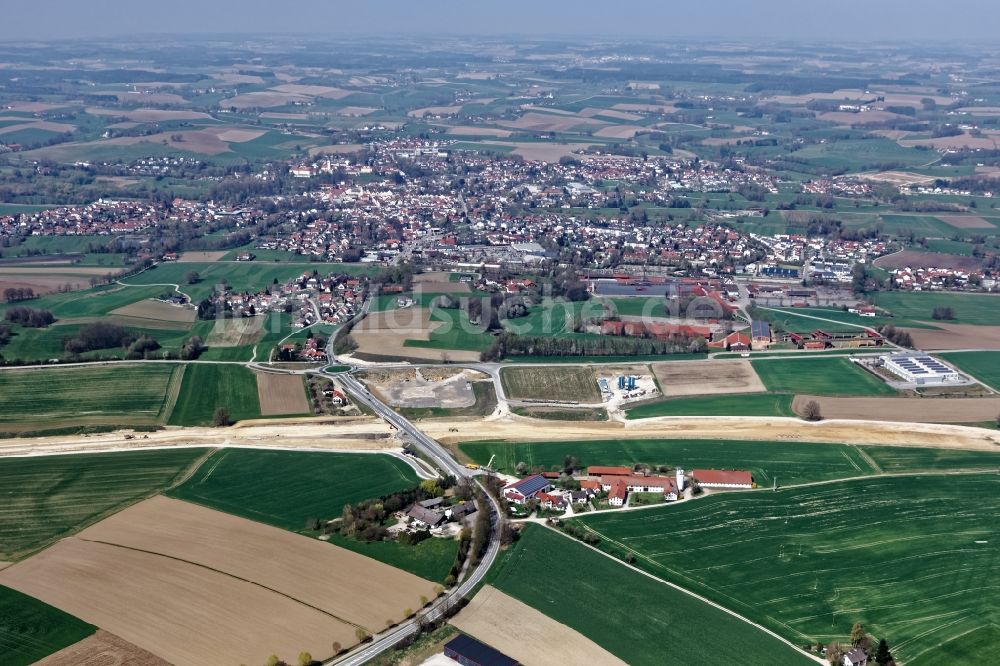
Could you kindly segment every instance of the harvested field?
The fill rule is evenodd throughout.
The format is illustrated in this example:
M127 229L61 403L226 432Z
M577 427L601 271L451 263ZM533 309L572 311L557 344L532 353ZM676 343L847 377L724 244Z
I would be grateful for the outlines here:
M224 250L222 251L187 251L182 253L178 259L178 263L197 263L214 262L219 260L229 252Z
M739 361L708 360L702 361L653 363L651 367L664 395L668 397L698 395L766 392L766 388L749 361Z
M621 103L611 106L612 109L629 112L630 111L653 113L672 113L677 110L672 103L655 104L637 103Z
M872 180L886 182L896 185L913 185L928 184L933 182L935 178L924 175L909 172L895 171L884 171L884 172L861 174L867 179Z
M904 118L904 116L889 112L877 110L857 113L842 111L836 111L820 113L815 117L819 120L848 126L871 123L880 123L897 119Z
M906 147L925 146L930 146L937 150L960 149L966 148L973 149L996 150L998 141L995 137L987 136L976 137L969 134L961 134L963 135L932 138L906 139L898 141L899 145Z
M358 353L381 357L397 357L440 361L444 352L454 361L479 361L479 352L451 350L405 346L405 340L430 340L431 332L445 324L431 320L431 312L429 308L414 307L405 309L394 309L368 315L354 329L352 336L359 344Z
M558 162L560 158L577 156L575 152L589 147L590 144L576 143L570 144L546 142L505 142L485 140L481 143L504 146L514 146L513 153L519 155L529 161Z
M471 601L451 622L456 627L525 664L539 663L592 664L622 665L626 663L578 632L550 618L539 611L487 584L482 588Z
M131 318L183 323L194 323L197 313L196 309L190 306L183 306L175 305L156 299L146 299L111 311L110 314Z
M596 116L602 116L630 122L636 122L642 120L642 116L620 110L600 108L588 107L581 110L577 115L587 118L592 118Z
M358 144L334 144L309 148L308 152L311 157L322 154L337 155L355 153L365 149L365 146Z
M437 116L457 114L462 109L462 105L453 105L449 106L438 106L426 107L408 111L407 116L415 118L421 118L427 115Z
M416 296L422 293L428 294L439 293L448 293L467 294L471 292L471 288L468 283L456 282L446 281L416 281L413 292Z
M630 125L615 125L610 127L604 127L596 131L593 135L601 137L620 139L631 139L638 133L648 131L648 128Z
M219 104L220 108L234 107L238 110L243 110L251 108L264 108L284 106L296 102L306 103L311 101L311 97L303 95L278 92L249 92L230 98L222 100Z
M880 268L893 269L906 267L919 268L946 268L967 271L978 269L982 267L983 261L977 257L942 253L924 252L909 250L902 251L880 257L874 261L874 265Z
M43 130L58 133L67 133L75 130L76 126L64 123L58 123L38 120L19 124L0 127L0 135L11 133L23 130Z
M328 86L296 84L286 83L271 88L271 90L281 93L338 99L354 94L353 91L345 90Z
M224 72L215 76L215 79L227 84L234 85L246 84L253 85L259 85L264 83L264 79L256 75L249 75L232 72Z
M310 413L310 406L306 396L302 376L296 375L265 373L256 373L257 390L262 416L305 414Z
M267 317L245 317L221 319L217 320L205 342L211 347L235 347L253 344L259 340L263 334L263 329Z
M454 135L465 136L476 135L502 137L501 138L512 136L513 131L487 127L467 126L450 127L447 134Z
M219 128L215 130L210 130L220 139L228 143L244 143L258 138L267 133L267 130L256 129L236 128L231 127L229 128Z
M347 647L356 643L355 628L360 625L374 632L385 627L387 619L400 621L404 607L420 607L420 596L434 597L433 584L353 552L289 532L177 500L156 497L136 505L19 564L0 572L3 584L39 598L106 629L176 665L260 663L272 652L290 661L303 649L318 657L329 656L333 640Z
M938 219L955 228L962 229L994 229L995 227L992 223L981 217L970 215L935 215Z
M167 121L202 120L210 120L211 116L203 112L183 110L139 109L130 110L95 107L85 109L88 115L124 117L131 121L139 123Z
M68 286L72 291L84 289L90 286L89 278L72 275L46 275L34 274L25 276L16 274L12 274L0 271L0 291L10 288L31 288L37 296L44 295L56 292L61 288Z
M524 366L502 368L501 379L506 397L513 400L527 400L541 402L558 402L601 403L601 396L593 369L588 366L546 366L541 365L532 367Z
M560 115L536 112L528 112L515 121L501 121L497 123L505 127L542 132L567 132L582 128L594 128L608 126L607 122L590 118L586 118L575 115Z
M910 334L916 348L927 350L985 349L1000 349L1000 328L993 326L983 326L964 324L953 324L934 321L933 325L936 329L928 328L903 328L899 329Z
M336 110L336 115L342 116L353 117L366 116L379 110L374 107L346 106Z
M921 423L976 423L994 420L1000 412L1000 398L861 398L796 395L792 404L793 410L801 416L805 413L805 404L814 400L819 403L824 418L841 419L856 419Z
M264 112L259 114L261 118L289 120L305 120L309 119L310 115L305 113L293 113L271 112Z
M36 662L35 666L170 666L168 662L147 651L142 649L107 631L99 630L96 633L85 639Z

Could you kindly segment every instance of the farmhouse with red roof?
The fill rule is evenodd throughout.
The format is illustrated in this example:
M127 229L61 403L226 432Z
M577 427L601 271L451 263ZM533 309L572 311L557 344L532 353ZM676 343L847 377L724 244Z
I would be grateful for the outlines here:
M721 470L699 470L697 469L692 471L692 478L703 488L749 489L753 487L753 482L751 473L747 471Z

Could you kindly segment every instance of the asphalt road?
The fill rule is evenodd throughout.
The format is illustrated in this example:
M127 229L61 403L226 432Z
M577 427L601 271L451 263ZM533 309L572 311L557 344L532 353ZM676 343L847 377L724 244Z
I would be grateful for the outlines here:
M442 617L452 605L472 592L483 579L495 560L500 548L500 508L495 499L483 487L483 492L490 504L486 507L479 506L479 510L489 510L491 519L491 536L486 551L477 566L460 584L438 599L427 609L414 618L374 637L372 642L361 646L341 657L329 660L323 665L356 666L363 664L419 631L418 620L423 619L432 622ZM421 452L433 461L441 471L459 478L473 479L482 489L482 484L475 480L473 471L459 464L442 445L372 395L362 383L348 373L335 375L355 402L366 406L411 440L409 446Z

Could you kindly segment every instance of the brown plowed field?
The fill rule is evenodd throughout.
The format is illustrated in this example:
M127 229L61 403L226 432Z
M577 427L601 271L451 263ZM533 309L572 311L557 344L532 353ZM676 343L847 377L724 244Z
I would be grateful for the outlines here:
M384 628L387 620L400 621L405 608L419 608L421 595L434 598L434 584L364 556L313 539L178 500L158 496L135 505L22 562L0 572L0 583L31 595L112 632L176 665L260 663L273 652L290 661L303 649L318 657L329 656L333 640L347 647L356 643L355 628L360 625L373 632Z
M960 229L994 229L994 225L982 217L970 215L937 215L936 217L950 226Z
M845 419L856 419L921 423L974 423L992 421L1000 414L1000 398L888 398L830 397L796 395L793 401L793 411L802 416L806 404L813 400L819 403L824 418Z
M305 394L302 377L298 375L263 373L256 373L258 395L262 416L305 414L310 412L310 406Z
M412 308L388 310L384 312L369 314L355 328L351 336L359 343L358 353L381 357L400 357L439 361L445 353L454 361L465 362L478 362L479 352L439 349L405 346L405 340L429 340L431 332L443 323L430 320L431 310L427 308L412 307Z
M873 262L878 268L893 269L906 267L919 268L945 268L966 271L976 270L982 267L983 261L975 257L961 255L905 250L880 257Z
M182 253L178 259L178 263L199 262L197 263L213 262L217 261L228 253L224 250L222 251L187 251Z
M652 364L652 369L665 396L679 396L740 393L759 393L767 390L757 375L749 361L706 360L700 361L666 362Z
M188 323L194 323L197 313L195 308L175 305L155 299L147 299L112 310L110 314L130 318L145 319L169 322Z
M900 329L910 334L916 348L927 350L984 349L1000 349L1000 327L963 324L948 324L940 322L933 322L933 326L940 330L921 328L904 328Z
M468 605L450 622L456 627L525 664L597 664L613 666L622 666L626 663L578 632L552 619L535 609L487 584L480 590Z
M94 634L79 642L65 648L35 663L34 666L171 666L168 662L147 651L142 649L107 631L99 630Z

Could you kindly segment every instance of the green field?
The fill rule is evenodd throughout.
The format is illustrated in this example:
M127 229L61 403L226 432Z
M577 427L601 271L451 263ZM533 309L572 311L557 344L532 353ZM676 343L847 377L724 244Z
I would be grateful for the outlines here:
M601 401L601 395L593 369L588 366L574 366L554 367L538 366L536 367L509 367L501 369L501 382L507 398L517 400L563 401L570 402L597 403Z
M979 352L945 353L936 355L955 366L960 370L970 373L977 379L987 384L996 390L1000 390L1000 351L981 351Z
M54 427L58 425L131 425L163 423L169 410L171 383L178 381L184 369L178 364L116 364L107 366L51 367L40 369L9 369L0 372L0 431L6 426Z
M860 368L847 359L830 357L820 358L798 358L792 359L751 360L753 368L770 392L839 396L844 395L865 396L894 395L895 391L884 382Z
M665 653L683 655L684 663L693 665L710 664L809 664L809 659L786 645L732 616L678 590L648 578L568 538L541 526L528 524L516 545L503 553L487 578L495 587L582 634L628 663L637 666L659 666L665 663Z
M935 307L951 307L956 320L942 323L956 323L989 326L1000 326L1000 296L985 294L950 293L942 292L880 292L869 295L874 304L893 313L896 325L908 325L908 322L917 321L927 322L933 325L932 312Z
M796 416L791 408L793 396L789 394L772 393L760 394L729 394L704 396L689 398L672 398L645 403L627 410L627 419L637 419L661 416L714 416L718 415L735 416Z
M204 455L205 449L182 449L0 459L0 488L5 500L0 505L0 560L15 560L43 547L134 502L145 498L169 486Z
M406 339L403 346L439 349L448 349L468 351L482 351L489 347L493 339L492 335L484 332L478 327L471 324L466 313L459 309L433 308L431 315L431 322L440 322L444 324L430 332L429 340Z
M343 506L415 486L419 481L412 468L402 460L388 455L235 449L217 451L188 481L168 493L173 496L292 531L305 530L307 518L330 519L339 517Z
M440 583L447 577L458 551L459 542L455 539L429 538L414 546L400 544L396 541L387 541L365 542L343 536L338 533L330 536L330 543L372 558L426 579Z
M96 631L95 627L38 600L9 588L0 586L0 651L5 666L26 666L89 636Z
M216 407L226 407L229 411L230 419L234 421L261 417L258 397L256 376L244 366L207 363L194 363L187 366L177 400L168 420L169 425L195 426L211 424Z
M1000 476L984 475L883 477L767 492L718 493L695 501L647 511L596 514L579 521L602 536L601 548L616 554L632 551L640 567L710 598L796 642L844 640L854 622L863 622L873 635L886 638L896 658L907 664L981 664L990 662L989 638L997 637L998 590L991 582L1000 569L995 545L1000 537L996 515L1000 507ZM962 636L975 631L983 638L968 646ZM966 654L954 660L953 645Z

